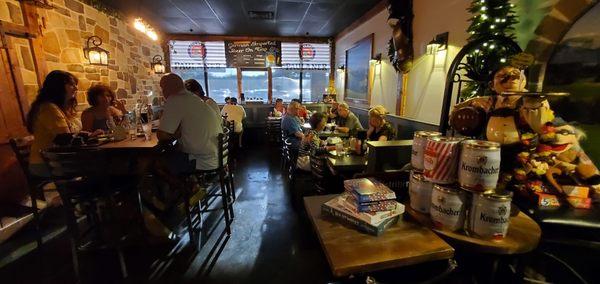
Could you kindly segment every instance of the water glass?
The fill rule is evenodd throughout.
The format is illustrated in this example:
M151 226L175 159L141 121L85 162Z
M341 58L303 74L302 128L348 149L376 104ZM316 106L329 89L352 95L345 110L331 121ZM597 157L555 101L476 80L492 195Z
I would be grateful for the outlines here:
M336 144L336 151L338 155L343 155L344 153L344 147L343 143L340 143Z
M146 141L150 141L151 140L152 132L152 124L150 123L146 123L142 124L142 130L143 130Z

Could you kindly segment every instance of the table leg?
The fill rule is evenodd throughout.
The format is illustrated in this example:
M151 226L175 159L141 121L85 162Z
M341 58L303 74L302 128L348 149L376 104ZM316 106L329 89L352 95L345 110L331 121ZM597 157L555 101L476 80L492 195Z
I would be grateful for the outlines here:
M492 261L492 265L489 278L489 282L487 283L495 283L496 277L497 272L498 270L500 259L500 257L496 256L495 255Z

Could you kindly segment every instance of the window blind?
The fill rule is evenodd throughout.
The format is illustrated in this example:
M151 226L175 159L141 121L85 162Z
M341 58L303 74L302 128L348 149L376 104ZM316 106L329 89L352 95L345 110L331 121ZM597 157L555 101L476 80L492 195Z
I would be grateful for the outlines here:
M225 50L224 41L218 41L203 42L197 41L180 41L174 40L169 42L170 56L171 61L170 63L172 68L199 68L204 66L205 63L208 68L222 68L226 67Z

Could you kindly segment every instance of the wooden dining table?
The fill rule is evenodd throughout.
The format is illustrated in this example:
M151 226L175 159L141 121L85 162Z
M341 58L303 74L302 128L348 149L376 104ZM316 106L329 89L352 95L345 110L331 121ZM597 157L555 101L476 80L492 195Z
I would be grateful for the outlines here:
M112 141L99 146L100 149L110 150L114 150L143 151L150 150L155 147L159 143L157 138L156 133L152 133L150 140L146 140L145 137L137 137L133 140L129 138L129 137L123 140L119 141Z
M338 195L324 195L320 196L312 196L303 198L306 210L329 264L334 276L341 277L359 273L363 273L453 258L455 250L428 228L410 220L401 220L396 224L387 229L380 237L365 234L342 224L334 219L321 214L321 205Z

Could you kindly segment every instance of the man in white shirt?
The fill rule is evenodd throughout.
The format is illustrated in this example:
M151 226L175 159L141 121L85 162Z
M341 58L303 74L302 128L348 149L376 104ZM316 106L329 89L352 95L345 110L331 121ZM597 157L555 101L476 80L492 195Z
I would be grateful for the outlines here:
M239 137L239 147L242 147L242 139L243 125L242 121L246 118L246 114L245 109L241 106L237 104L237 98L231 98L229 104L224 105L220 115L227 116L227 121L234 121L234 131Z
M185 89L183 80L178 75L170 73L163 76L160 81L160 86L166 99L157 136L160 141L166 141L175 139L179 140L182 152L187 153L190 160L196 160L196 169L205 170L210 170L218 167L218 134L222 133L221 119L210 106L202 101L202 99Z

